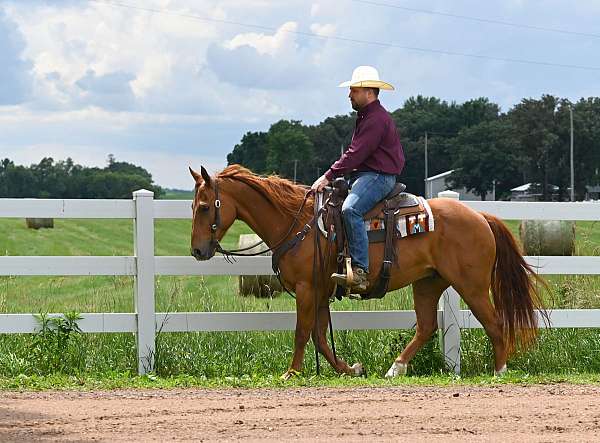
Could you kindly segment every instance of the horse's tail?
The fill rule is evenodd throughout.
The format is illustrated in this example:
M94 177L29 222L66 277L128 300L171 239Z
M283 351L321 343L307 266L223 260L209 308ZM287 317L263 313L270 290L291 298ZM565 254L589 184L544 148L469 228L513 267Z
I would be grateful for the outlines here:
M547 313L543 308L538 286L547 287L546 283L523 258L520 248L511 232L501 220L490 214L482 213L493 233L496 245L496 262L492 273L491 288L496 312L502 324L505 342L509 354L513 353L518 348L525 348L537 338L537 321L536 310L540 311L545 322L550 323Z

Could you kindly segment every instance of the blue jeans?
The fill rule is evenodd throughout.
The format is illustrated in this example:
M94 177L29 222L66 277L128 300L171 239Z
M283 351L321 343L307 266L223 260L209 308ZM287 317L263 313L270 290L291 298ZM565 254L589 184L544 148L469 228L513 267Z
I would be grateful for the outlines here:
M363 216L369 211L389 193L394 187L396 180L395 175L383 174L375 172L358 172L351 175L350 184L351 188L348 196L345 200L342 206L342 214L349 246L349 251L353 266L361 268L368 272L369 268L369 253L367 233L363 219Z

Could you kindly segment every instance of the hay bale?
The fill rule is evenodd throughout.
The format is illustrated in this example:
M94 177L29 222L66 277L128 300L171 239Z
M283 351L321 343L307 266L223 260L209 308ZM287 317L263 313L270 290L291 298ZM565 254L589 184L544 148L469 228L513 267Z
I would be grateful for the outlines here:
M239 277L239 290L238 292L240 296L246 296L253 295L257 297L272 297L283 290L276 276L272 275L245 275ZM255 234L242 234L239 239L238 248L244 248L260 241L260 237ZM253 253L266 250L266 246L262 244L242 253ZM265 251L262 255L268 256L272 255L271 251Z
M567 256L575 255L575 221L523 220L520 225L519 232L525 255L544 255Z
M52 218L26 218L26 224L28 228L32 229L49 228L53 228L54 226L54 219Z

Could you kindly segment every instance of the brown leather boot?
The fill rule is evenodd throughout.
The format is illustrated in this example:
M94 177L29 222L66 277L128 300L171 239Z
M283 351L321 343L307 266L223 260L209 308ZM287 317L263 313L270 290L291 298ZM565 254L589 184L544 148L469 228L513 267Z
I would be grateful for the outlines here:
M368 273L361 268L357 267L352 267L352 277L350 282L346 274L332 273L331 278L336 284L347 287L349 288L351 292L366 292L369 284L368 277Z

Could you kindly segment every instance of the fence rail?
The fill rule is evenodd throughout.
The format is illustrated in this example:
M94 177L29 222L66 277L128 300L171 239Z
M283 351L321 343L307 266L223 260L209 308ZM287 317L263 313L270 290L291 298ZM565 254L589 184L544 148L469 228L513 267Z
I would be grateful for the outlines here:
M0 276L109 275L125 275L135 277L134 291L135 313L84 313L79 324L84 333L135 333L137 338L138 372L143 373L153 370L156 332L158 327L164 332L221 331L266 331L295 329L295 312L194 312L156 313L155 308L155 275L243 275L272 274L270 257L239 258L233 267L220 256L205 262L198 262L191 257L154 256L154 219L191 219L190 201L154 201L152 192L142 190L134 192L133 200L108 200L0 199L0 218L30 217L71 218L133 219L134 224L134 255L113 257L0 256ZM464 202L474 209L491 213L505 219L574 220L600 220L600 203ZM438 314L438 325L443 331L442 349L448 365L456 372L460 372L460 329L481 328L480 324L469 310L460 310L459 295L451 288L444 293ZM416 318L413 311L336 311L332 313L334 328L344 330L391 329L406 329L415 327ZM600 257L579 256L573 257L539 256L525 259L542 274L566 274L600 275ZM600 309L581 310L555 310L550 313L551 328L600 328ZM34 314L0 314L0 333L35 333L39 326Z

